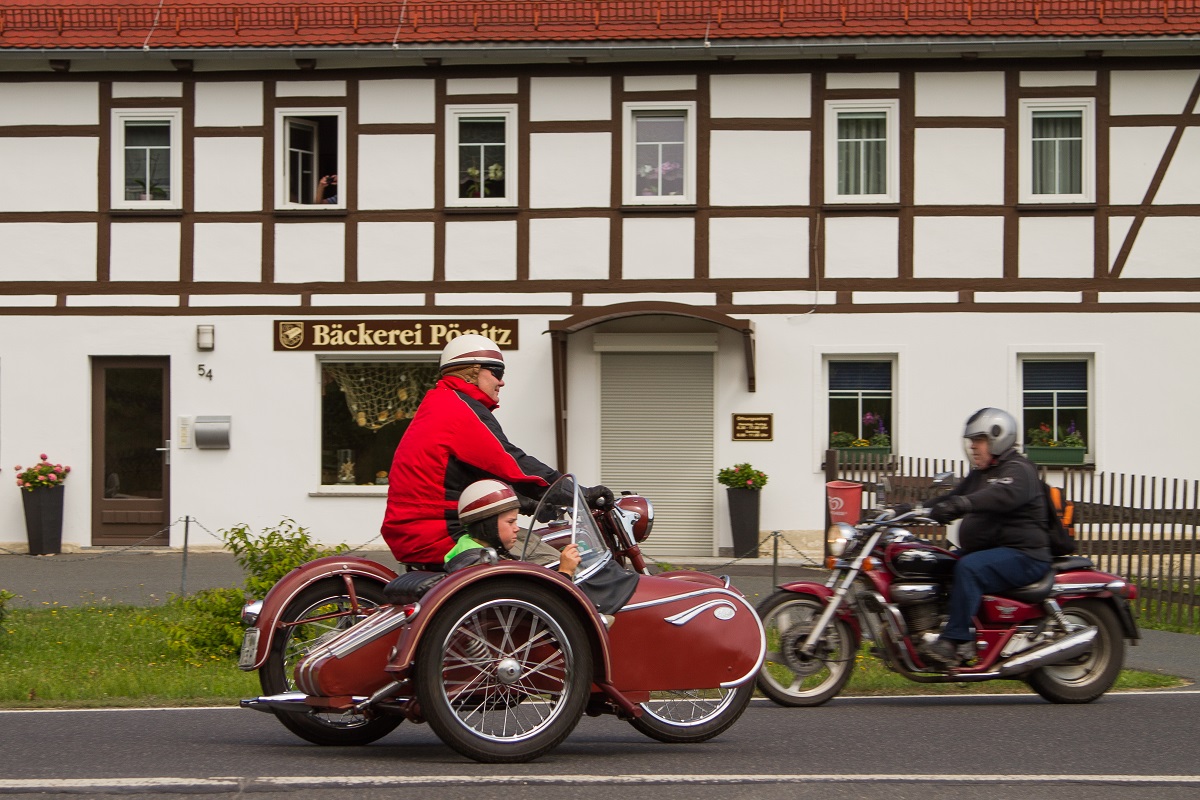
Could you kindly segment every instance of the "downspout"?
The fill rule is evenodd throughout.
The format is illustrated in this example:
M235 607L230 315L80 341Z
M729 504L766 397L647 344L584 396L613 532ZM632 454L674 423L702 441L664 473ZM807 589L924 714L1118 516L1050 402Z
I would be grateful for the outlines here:
M556 449L556 467L561 472L567 472L567 440L566 436L567 394L566 376L567 372L567 340L568 332L563 330L551 330L552 370L555 439Z

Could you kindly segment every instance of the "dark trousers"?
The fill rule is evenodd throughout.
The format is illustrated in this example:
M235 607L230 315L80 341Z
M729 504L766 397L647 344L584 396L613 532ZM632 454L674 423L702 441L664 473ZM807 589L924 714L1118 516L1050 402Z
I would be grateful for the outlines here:
M949 600L949 619L941 637L961 642L972 640L972 618L977 611L983 595L1001 593L1006 589L1023 586L1039 580L1048 572L1050 565L1013 548L999 547L973 552L963 557L955 564L954 581Z

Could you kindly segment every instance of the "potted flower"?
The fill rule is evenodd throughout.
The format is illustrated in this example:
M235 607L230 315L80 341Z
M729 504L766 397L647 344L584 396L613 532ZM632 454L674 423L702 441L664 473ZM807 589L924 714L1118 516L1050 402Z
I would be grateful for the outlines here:
M849 453L856 457L891 454L891 442L889 433L882 415L867 411L862 417L862 436L844 431L832 431L830 435L830 448Z
M759 503L761 491L768 481L768 476L763 472L754 468L748 463L741 463L720 470L717 475L718 482L727 488L731 524L734 548L734 557L739 558L757 556L759 539Z
M47 454L41 454L39 463L28 468L16 466L16 482L23 495L29 551L32 555L55 554L61 551L64 484L71 470L69 466L49 462Z
M1064 432L1061 428L1056 430L1044 422L1035 427L1028 429L1024 451L1027 457L1036 463L1059 465L1082 464L1087 450L1086 441L1072 419Z

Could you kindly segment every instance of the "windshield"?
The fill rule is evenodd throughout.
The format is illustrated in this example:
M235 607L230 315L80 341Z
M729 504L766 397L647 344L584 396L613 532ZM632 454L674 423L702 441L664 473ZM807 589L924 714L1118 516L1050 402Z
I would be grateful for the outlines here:
M613 557L600 532L573 475L563 476L550 487L542 498L532 519L521 557L527 561L532 549L539 540L560 550L571 542L578 546L581 562L574 576L574 583L580 583L599 569ZM539 527L538 519L550 521Z

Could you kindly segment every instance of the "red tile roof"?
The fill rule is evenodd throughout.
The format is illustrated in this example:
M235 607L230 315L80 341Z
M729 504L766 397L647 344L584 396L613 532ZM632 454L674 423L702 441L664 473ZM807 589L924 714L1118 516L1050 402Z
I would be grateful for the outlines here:
M1195 35L1200 32L1200 0L619 0L615 2L572 0L447 0L440 2L286 2L282 0L248 0L245 4L175 0L123 0L122 4L48 3L29 0L4 0L0 10L0 52L6 49L99 49L289 47L451 43L572 42L769 39L774 40L844 37L1078 37Z

